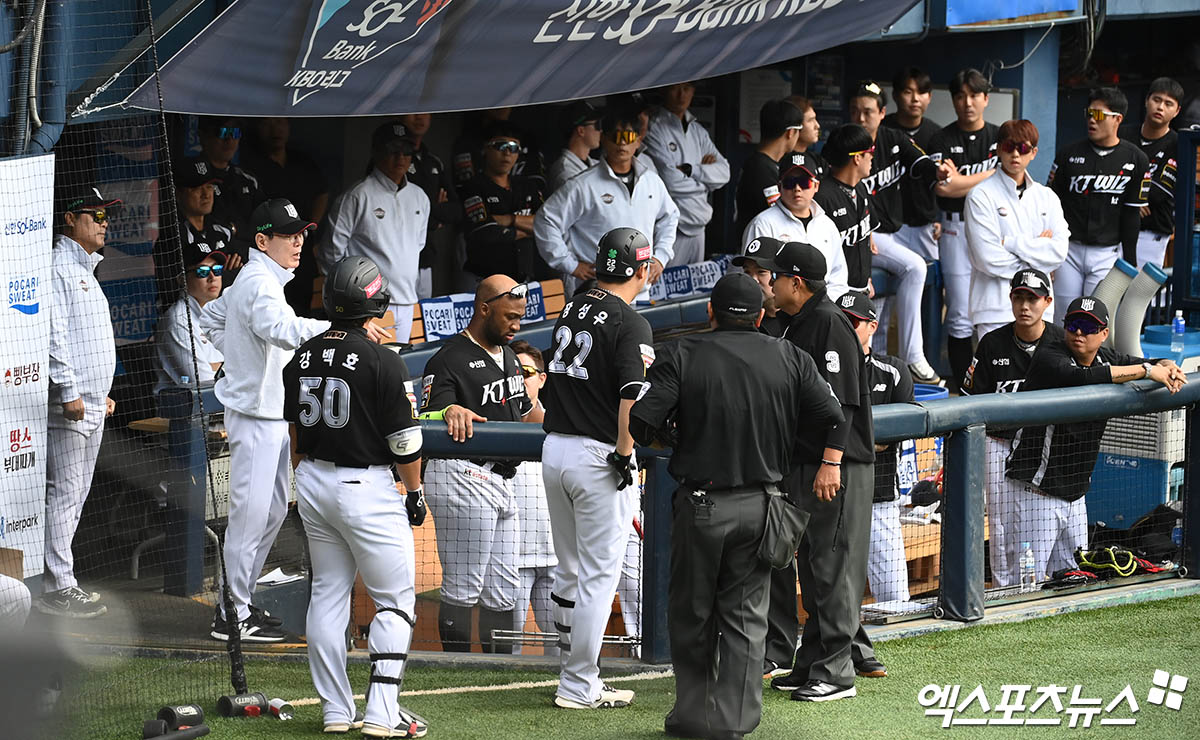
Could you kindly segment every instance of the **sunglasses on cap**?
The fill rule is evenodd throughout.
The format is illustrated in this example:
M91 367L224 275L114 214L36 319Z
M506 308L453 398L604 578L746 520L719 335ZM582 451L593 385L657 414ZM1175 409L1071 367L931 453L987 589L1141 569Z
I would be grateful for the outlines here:
M541 374L542 371L536 367L528 365L522 365L521 367L522 373L524 378L530 378L535 376Z
M90 215L95 223L99 225L104 225L108 220L108 216L105 209L83 209L85 210L76 211L76 213L84 213Z
M802 189L807 189L811 187L813 180L807 175L802 174L800 175L790 175L782 179L780 183L783 189L790 190L798 187Z
M511 154L519 153L521 148L520 144L515 141L507 140L509 141L502 141L490 142L487 146L494 150L502 153Z
M1103 121L1106 117L1123 115L1119 113L1090 107L1086 109L1086 116L1095 122L1099 123Z
M631 144L636 142L639 138L639 133L632 130L619 130L608 133L607 138L618 144Z
M1027 155L1032 152L1035 146L1028 142L1022 142L1018 143L1011 140L1005 140L999 144L1001 150L1007 153L1011 153L1015 151L1021 155Z
M528 293L528 286L525 284L518 284L510 289L484 301L484 303L489 303L505 297L520 300L526 298Z
M1081 333L1085 335L1094 335L1107 328L1091 319L1080 317L1078 318L1069 318L1065 320L1064 325L1065 333L1070 334Z
M875 150L875 146L873 145L867 149L847 153L849 157L853 157L858 155L873 154Z
M222 275L224 269L223 265L217 264L215 265L203 265L196 267L193 271L196 277L203 279L210 277L217 277Z
M238 127L220 127L217 132L217 138L224 140L237 140L241 138L241 129Z

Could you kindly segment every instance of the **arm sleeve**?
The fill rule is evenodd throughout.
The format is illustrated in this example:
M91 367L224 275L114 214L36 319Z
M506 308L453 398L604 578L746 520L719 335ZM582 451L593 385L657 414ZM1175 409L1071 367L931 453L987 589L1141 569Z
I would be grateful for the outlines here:
M1035 386L1029 390L1059 387L1069 387L1112 383L1111 366L1094 363L1091 367L1081 367L1075 364L1065 346L1056 346L1038 354L1028 372L1027 388L1031 381Z
M297 317L292 309L284 300L281 291L278 295L268 290L260 290L254 298L250 314L250 329L257 336L268 343L285 350L294 350L306 341L329 328L330 323L326 321Z
M439 411L455 403L459 402L455 380L448 371L443 353L439 351L424 368L423 386L425 390L423 402L421 408L422 412Z
M619 395L623 399L635 399L645 391L647 370L655 360L652 331L646 321L636 317L627 316L618 329L615 362Z
M419 425L413 384L404 361L395 353L388 351L378 353L381 359L378 382L380 406L380 410L387 412L386 416L380 415L380 431L385 437L393 433L410 427Z
M165 330L159 333L158 340L163 369L172 382L177 385L181 385L181 377L185 375L192 376L193 357L191 333L187 324L186 314L180 310L180 304L176 303L164 316L162 320L166 323ZM194 316L195 321L200 316Z
M1005 248L1004 240L995 206L978 187L971 191L966 200L964 211L965 228L970 262L974 269L994 277L1007 278L1022 267L1021 261Z
M707 131L701 126L700 130L703 141L702 148L705 155L715 155L716 161L709 164L693 163L693 178L700 182L706 190L710 192L720 188L727 184L730 178L730 166L728 161L717 149ZM691 125L699 126L698 122Z
M488 251L498 247L511 245L517 238L516 230L504 227L495 221L483 198L467 186L464 190L463 208L465 216L465 240L469 251Z
M826 447L844 450L851 433L852 420L855 410L860 405L860 374L862 370L862 354L855 338L853 348L849 339L836 336L833 332L829 332L824 345L826 348L821 356L813 358L818 372L832 389L842 408L843 421L832 428L827 436Z
M660 179L659 188L661 192L659 203L659 211L655 219L654 234L652 238L653 256L665 267L674 257L674 245L677 234L677 227L679 219L679 210Z
M358 209L356 198L351 194L342 194L330 209L328 227L325 231L324 243L318 251L318 261L325 273L329 274L333 266L347 254L349 244L353 234L355 215Z
M908 171L910 177L917 179L929 186L933 185L936 181L937 170L938 164L908 136L901 135L901 144L900 159Z
M991 374L990 351L990 341L985 341L986 335L981 340L975 351L972 361L961 383L961 388L965 395L976 395L994 392L995 384Z
M72 286L68 278L60 274L58 270L54 268L52 284L52 300L50 324L49 371L49 381L53 391L51 397L55 402L65 403L80 398L80 393L76 387L77 381L73 367L72 344L73 337L69 329L71 306L70 299Z
M223 354L225 353L224 342L226 318L226 305L224 295L223 295L205 305L197 318L200 327L214 347Z
M570 180L553 193L535 215L534 224L534 238L539 251L549 266L560 272L569 273L576 268L578 261L571 253L566 241L566 236L571 224L568 220L568 214L577 212L574 202L580 199L575 193L581 190L578 180Z
M660 437L659 430L663 427L678 404L680 395L680 373L678 367L678 353L671 353L670 357L665 357L651 366L648 375L649 388L645 395L634 404L630 413L630 430L636 442L643 445L650 444Z

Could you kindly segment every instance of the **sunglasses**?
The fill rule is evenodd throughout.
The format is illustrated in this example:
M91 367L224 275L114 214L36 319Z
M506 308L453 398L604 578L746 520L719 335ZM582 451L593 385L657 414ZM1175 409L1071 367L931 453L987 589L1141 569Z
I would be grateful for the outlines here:
M241 138L241 129L237 127L221 127L217 133L217 138L224 140L237 140Z
M489 147L499 152L509 154L515 154L520 152L520 144L514 141L498 141L487 144Z
M1028 142L1024 142L1018 143L1010 139L1000 143L1000 149L1007 153L1011 153L1015 151L1021 155L1026 155L1032 152L1035 147Z
M1086 116L1095 122L1099 123L1103 121L1106 117L1123 115L1116 112L1103 110L1090 107L1086 109Z
M1064 323L1064 328L1067 334L1081 333L1085 335L1095 335L1102 331L1105 327L1090 319L1081 318L1079 319L1067 319Z
M108 216L105 209L93 209L89 210L81 210L76 213L85 213L91 216L95 223L99 225L104 225L108 220Z
M849 157L853 157L858 155L873 154L875 150L875 146L873 145L869 148L864 150L849 152L848 155Z
M501 293L491 298L487 299L484 303L490 303L505 297L520 300L526 298L528 293L528 286L524 284L518 284L509 290Z
M204 265L196 267L193 271L196 277L203 279L210 277L217 277L222 275L224 269L223 265L218 264L216 265Z
M619 131L610 132L607 137L612 141L618 144L631 144L636 142L639 138L639 133L631 130L617 130Z
M535 376L541 374L542 371L536 367L528 365L522 365L521 367L522 373L524 378L530 378Z
M781 180L781 185L783 189L790 190L798 187L802 189L807 189L811 187L812 183L812 178L805 176L788 176Z

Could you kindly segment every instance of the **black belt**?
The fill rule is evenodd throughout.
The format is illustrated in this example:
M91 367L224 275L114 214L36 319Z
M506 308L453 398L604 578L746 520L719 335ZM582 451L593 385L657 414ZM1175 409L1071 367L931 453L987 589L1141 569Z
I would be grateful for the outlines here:
M683 483L683 487L695 492L721 495L722 494L759 493L779 491L778 483L759 483L730 487L713 487L685 480Z
M517 473L517 465L500 461L491 461L483 459L469 459L469 462L492 471L507 480L513 478Z

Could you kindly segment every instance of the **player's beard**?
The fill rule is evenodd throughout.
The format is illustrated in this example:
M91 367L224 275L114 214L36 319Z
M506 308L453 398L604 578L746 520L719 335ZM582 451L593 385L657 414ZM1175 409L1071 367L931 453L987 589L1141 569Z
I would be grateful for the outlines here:
M504 346L508 344L509 340L505 335L503 331L499 329L489 322L484 327L484 337L488 344L494 346Z

